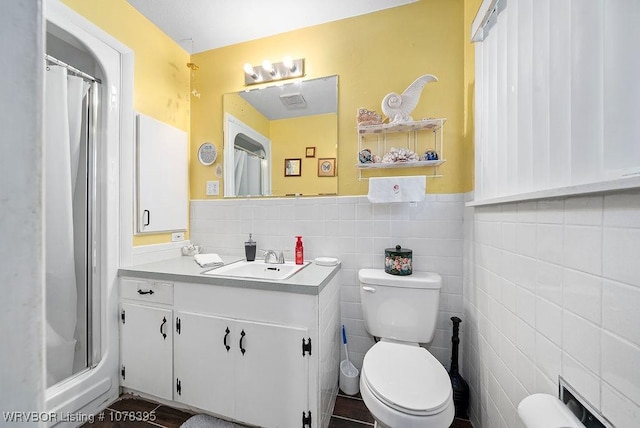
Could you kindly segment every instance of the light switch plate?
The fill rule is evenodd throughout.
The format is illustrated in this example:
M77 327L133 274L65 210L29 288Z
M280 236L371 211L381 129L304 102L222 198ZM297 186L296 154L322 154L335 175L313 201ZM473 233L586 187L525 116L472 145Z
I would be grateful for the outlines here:
M175 232L171 234L171 240L172 242L176 242L183 241L185 237L185 236L183 232Z
M206 184L206 195L209 196L214 196L219 195L219 182L220 181L217 180L213 181L207 181Z

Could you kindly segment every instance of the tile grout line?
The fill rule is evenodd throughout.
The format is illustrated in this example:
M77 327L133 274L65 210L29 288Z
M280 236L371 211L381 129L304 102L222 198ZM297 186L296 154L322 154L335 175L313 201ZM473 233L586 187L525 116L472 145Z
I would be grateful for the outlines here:
M374 424L369 422L359 420L347 417L336 415L335 414L330 417L357 423L364 425L370 426L374 426Z

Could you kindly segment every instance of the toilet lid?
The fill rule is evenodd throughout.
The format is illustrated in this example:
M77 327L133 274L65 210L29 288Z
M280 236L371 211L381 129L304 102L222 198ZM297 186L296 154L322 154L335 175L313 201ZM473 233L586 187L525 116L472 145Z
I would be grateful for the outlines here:
M452 389L450 379L446 370L439 361L425 349L418 346L385 342L381 341L374 345L365 355L362 371L362 376L374 395L389 406L406 413L424 415L436 413L442 408L447 405L452 396Z

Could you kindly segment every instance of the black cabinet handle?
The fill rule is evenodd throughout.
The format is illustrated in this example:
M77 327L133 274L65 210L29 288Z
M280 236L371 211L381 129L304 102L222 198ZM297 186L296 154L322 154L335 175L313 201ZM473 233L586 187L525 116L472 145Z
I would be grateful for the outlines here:
M143 220L146 213L146 219L147 219L146 223L143 223L143 226L149 226L150 224L150 211L148 210L143 210Z
M241 337L239 342L239 346L242 353L244 355L246 351L247 350L243 348L243 340L246 334L245 333L243 329L241 332Z
M143 295L150 294L148 295L153 295L154 293L154 291L150 289L151 290L143 291L140 289L137 290L138 294Z
M227 338L230 332L229 328L227 327L225 331L225 335L223 341L223 343L227 351L228 353L230 349L230 347L227 343Z
M163 317L163 320L160 326L160 332L162 335L164 340L166 340L167 335L164 331L163 333L163 328L167 322L166 317Z

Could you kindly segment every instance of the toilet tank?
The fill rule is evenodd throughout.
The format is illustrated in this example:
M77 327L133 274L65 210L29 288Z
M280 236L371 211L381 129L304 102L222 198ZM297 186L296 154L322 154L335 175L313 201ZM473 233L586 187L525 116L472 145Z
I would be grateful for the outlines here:
M366 329L371 334L377 337L409 342L428 343L432 340L435 330L439 304L439 298L442 280L439 274L430 272L414 272L408 276L396 276L388 274L383 269L361 269L358 274L360 289L361 304Z

